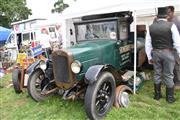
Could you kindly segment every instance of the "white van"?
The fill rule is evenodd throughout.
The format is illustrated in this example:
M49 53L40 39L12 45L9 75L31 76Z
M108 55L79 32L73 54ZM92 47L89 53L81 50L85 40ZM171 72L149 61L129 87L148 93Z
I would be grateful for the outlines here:
M22 46L29 46L27 47L31 48L35 47L40 44L41 37L41 33L42 29L46 29L50 38L50 42L53 43L58 43L60 45L62 41L62 36L59 29L61 29L60 26L62 25L58 24L37 24L32 27L34 28L26 29L25 29L21 31L17 31L15 30L10 34L5 46L8 51L11 55L11 59L16 61L17 55L20 51L18 50L21 50Z

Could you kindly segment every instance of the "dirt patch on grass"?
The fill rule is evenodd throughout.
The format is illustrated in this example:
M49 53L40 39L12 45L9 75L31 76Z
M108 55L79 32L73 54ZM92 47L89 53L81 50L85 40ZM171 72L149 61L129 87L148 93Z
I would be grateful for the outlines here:
M26 104L27 102L27 100L25 99L19 99L21 100L17 100L16 103L17 106L21 106Z
M13 86L12 81L8 80L4 82L1 82L0 84L0 88L9 88Z
M7 88L7 85L8 87L11 83L12 85L12 74L11 73L9 74L5 74L0 80L0 88Z

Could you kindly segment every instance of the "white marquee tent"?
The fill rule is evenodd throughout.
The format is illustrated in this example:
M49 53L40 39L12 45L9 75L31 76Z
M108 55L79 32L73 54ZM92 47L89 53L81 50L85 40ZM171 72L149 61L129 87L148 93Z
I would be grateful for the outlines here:
M65 18L72 18L79 17L87 15L99 14L106 13L116 12L123 11L140 11L146 9L161 7L165 6L174 5L180 5L180 0L135 0L137 1L133 0L78 0L68 8L63 11L63 14Z
M82 17L82 16L99 14L106 13L118 12L125 11L132 11L134 16L134 42L134 63L136 63L136 13L137 15L138 11L141 11L145 9L149 9L173 5L174 6L180 6L180 0L135 0L137 1L133 0L78 0L68 8L64 10L62 14L64 19L68 19ZM134 64L134 94L135 92L135 88L136 82L135 84L136 74L136 64Z

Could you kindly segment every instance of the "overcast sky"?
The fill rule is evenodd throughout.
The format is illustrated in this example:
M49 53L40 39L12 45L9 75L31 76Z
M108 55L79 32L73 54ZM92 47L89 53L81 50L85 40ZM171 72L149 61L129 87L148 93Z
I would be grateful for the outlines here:
M27 7L31 9L32 11L32 16L31 14L30 18L47 18L51 16L52 15L51 10L52 9L54 4L57 0L27 0ZM64 0L64 2L69 4L69 5L75 1L71 0Z

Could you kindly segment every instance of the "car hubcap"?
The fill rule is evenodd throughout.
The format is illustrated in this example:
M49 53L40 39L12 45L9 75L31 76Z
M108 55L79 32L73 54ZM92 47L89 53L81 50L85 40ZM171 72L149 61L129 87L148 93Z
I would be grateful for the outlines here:
M128 106L130 102L129 100L129 96L127 92L122 92L119 96L119 100L118 101L120 105L124 107L128 107Z

